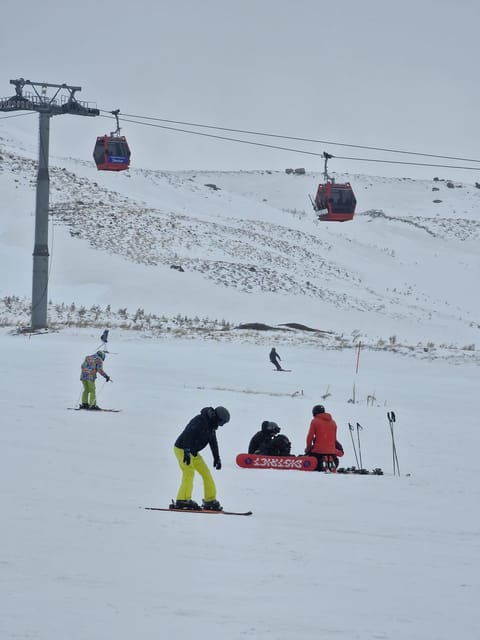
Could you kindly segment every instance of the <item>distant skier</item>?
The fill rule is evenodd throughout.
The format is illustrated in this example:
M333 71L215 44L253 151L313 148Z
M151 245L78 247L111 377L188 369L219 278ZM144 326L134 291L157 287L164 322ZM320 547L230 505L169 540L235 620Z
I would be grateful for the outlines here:
M274 438L281 430L277 423L270 421L263 421L261 425L261 430L256 433L251 439L248 449L248 454L253 454L258 452L265 454L265 450Z
M281 359L275 348L272 348L269 355L270 362L275 366L277 371L281 371L283 370L279 362Z
M97 351L95 354L86 356L81 366L81 373L80 380L82 381L83 387L82 402L80 406L81 409L100 410L96 403L96 378L98 373L104 377L107 382L111 380L110 376L103 370L103 365L106 355L104 351Z
M221 464L216 433L217 428L229 422L230 414L226 408L220 406L215 408L211 407L204 407L199 414L192 418L175 442L174 452L182 473L182 479L177 495L176 502L172 504L172 508L189 509L201 509L220 511L222 507L216 498L216 486L210 471L199 452L209 444L213 457L213 465L215 469L220 470ZM204 498L201 508L192 498L193 486L195 472L199 473L203 481Z
M317 458L318 462L317 470L322 471L330 467L328 463L328 458L330 458L336 470L340 461L337 459L343 455L343 446L336 440L337 430L337 426L331 415L326 412L323 405L315 405L312 410L313 420L312 418L306 440L306 445L305 454L312 456Z

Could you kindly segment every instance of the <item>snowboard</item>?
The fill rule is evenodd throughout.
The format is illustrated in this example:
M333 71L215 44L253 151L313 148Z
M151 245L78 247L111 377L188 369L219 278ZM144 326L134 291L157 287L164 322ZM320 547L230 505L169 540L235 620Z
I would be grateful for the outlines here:
M106 409L102 408L94 410L86 409L84 409L80 407L67 407L68 410L83 411L90 413L111 412L121 412L121 410L115 409Z
M169 507L170 508L150 507L143 507L147 510L159 511L182 512L182 513L211 514L235 515L242 516L248 516L252 515L253 511L240 512L226 511L222 510L218 511L217 510L197 509L180 509Z
M240 453L236 457L236 461L237 465L243 468L267 469L288 470L313 471L317 468L317 459L312 456L272 456L257 454Z

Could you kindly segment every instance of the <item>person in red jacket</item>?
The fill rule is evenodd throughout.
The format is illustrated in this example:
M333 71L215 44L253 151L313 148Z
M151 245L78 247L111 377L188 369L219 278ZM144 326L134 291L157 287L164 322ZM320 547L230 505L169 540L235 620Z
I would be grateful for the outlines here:
M331 415L326 412L323 405L315 405L312 410L313 418L311 421L306 440L306 444L305 453L318 459L317 471L323 471L331 468L330 460L337 469L339 462L338 458L343 456L343 448L337 439L337 426Z

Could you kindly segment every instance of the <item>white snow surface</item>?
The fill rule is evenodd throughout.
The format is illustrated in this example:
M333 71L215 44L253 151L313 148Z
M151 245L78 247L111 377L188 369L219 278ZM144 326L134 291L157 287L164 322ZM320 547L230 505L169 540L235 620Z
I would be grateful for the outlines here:
M134 169L122 175L105 175L78 161L53 158L50 180L52 212L49 296L53 304L102 305L174 316L180 314L239 322L302 323L350 341L325 341L316 334L284 331L168 334L112 328L105 368L114 383L97 382L99 405L123 410L117 414L69 411L80 399L79 367L84 356L100 346L99 328L61 325L42 335L12 332L26 317L12 319L4 303L0 333L2 526L0 530L0 639L73 640L176 638L291 640L298 638L353 640L477 640L480 590L478 371L479 190L473 185L407 180L349 175L360 206L352 223L318 223L308 205L307 194L314 192L319 175L293 176L277 172L153 172ZM298 454L303 451L313 405L322 402L334 416L345 451L342 466L356 465L348 423L358 424L364 467L384 469L383 477L239 468L234 462L265 419L277 421ZM35 149L22 149L2 130L0 170L0 298L30 296L35 194ZM178 433L203 406L227 406L233 418L218 433L223 469L214 472L219 499L227 510L253 510L251 517L146 511L145 506L167 506L179 487L180 473L172 448ZM401 475L393 476L391 436L386 413L396 413L395 436ZM289 373L274 373L267 356L275 345ZM201 481L196 479L193 499L202 500ZM358 336L366 346L358 352Z

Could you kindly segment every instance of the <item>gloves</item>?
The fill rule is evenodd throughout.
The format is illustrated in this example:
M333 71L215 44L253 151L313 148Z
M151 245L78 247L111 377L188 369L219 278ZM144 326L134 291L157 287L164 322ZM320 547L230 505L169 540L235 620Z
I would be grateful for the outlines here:
M184 464L189 465L190 465L191 461L191 458L190 449L184 449L184 455L183 460Z
M107 382L111 381L110 375L109 377L108 375L105 377L106 381Z
M213 465L215 469L220 470L222 466L220 458L218 458L214 460Z

